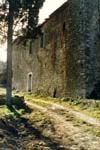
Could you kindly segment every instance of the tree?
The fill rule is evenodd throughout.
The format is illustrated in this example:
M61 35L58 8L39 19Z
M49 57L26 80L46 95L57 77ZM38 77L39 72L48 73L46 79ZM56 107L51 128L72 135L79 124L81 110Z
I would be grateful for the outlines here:
M14 14L14 1L13 0L9 0L9 6L8 21L8 26L7 41L7 91L6 98L7 102L6 100L8 106L12 105L11 104L12 89L12 47L13 33L13 24L14 20L13 22Z
M13 39L14 31L16 31L15 27L16 27L17 24L19 24L19 28L21 29L25 28L26 30L26 34L28 38L30 37L34 37L35 28L36 28L38 21L39 8L40 9L42 7L43 3L45 0L3 0L3 2L0 7L1 8L7 13L4 13L0 14L0 20L2 20L6 25L7 23L8 28L7 35L7 96L6 94L7 105L9 106L11 105L12 87L12 53ZM17 30L18 32L18 29Z

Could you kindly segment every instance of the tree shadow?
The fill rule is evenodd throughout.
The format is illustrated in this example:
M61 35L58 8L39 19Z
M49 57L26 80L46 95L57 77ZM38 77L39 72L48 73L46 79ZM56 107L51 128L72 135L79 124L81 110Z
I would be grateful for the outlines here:
M24 99L23 97L14 96L16 97L12 97L11 103L13 104L11 106L7 106L11 113L12 112L14 115L14 117L10 116L12 115L5 116L5 118L4 119L0 119L0 122L2 122L2 126L0 126L0 128L4 128L7 132L9 132L10 137L12 135L20 139L26 136L27 138L30 135L34 137L38 140L40 140L44 142L51 150L64 150L66 149L59 147L61 146L59 142L55 139L55 140L49 137L43 135L42 131L36 127L34 127L34 123L31 123L30 120L22 116L23 115L19 113L20 108L21 109L24 109L25 114L26 113L30 113L33 111L25 104ZM21 134L21 132L19 132L21 124L22 125L24 126L23 130L27 131L26 133L28 134L24 135L26 134ZM0 102L2 99L2 105L5 105L5 96L3 95L1 96L0 94L0 100L1 98Z
M55 140L43 135L42 131L41 131L35 127L32 127L35 125L31 123L30 120L23 117L18 113L14 107L9 107L10 111L14 113L14 114L17 118L17 119L19 122L19 124L23 124L24 126L24 130L26 130L28 135L21 135L21 134L20 132L19 137L20 139L20 135L23 139L23 137L30 135L34 136L37 140L41 140L42 141L52 150L66 150L63 148L61 148L59 143ZM18 135L17 133L16 135Z
M62 150L59 143L55 141L53 140L55 139L52 139L46 136L44 136L40 130L34 127L29 123L27 119L23 118L22 119L21 121L24 123L25 127L29 132L29 134L34 135L36 139L37 137L38 140L42 140L45 144L46 143L47 146L52 150ZM62 149L64 150L64 148Z
M0 105L5 105L5 95L1 94L3 95L0 95Z
M9 111L14 111L13 108L14 106L16 109L17 110L23 109L25 112L30 113L32 112L32 109L27 106L25 102L24 97L17 96L13 96L11 99L11 106L6 106L11 110ZM1 96L0 94L0 105L6 105L6 96L2 94Z

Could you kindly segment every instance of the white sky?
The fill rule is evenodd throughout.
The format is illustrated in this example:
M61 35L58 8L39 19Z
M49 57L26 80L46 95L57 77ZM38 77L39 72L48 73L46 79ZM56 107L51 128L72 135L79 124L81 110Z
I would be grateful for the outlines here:
M6 62L7 57L6 48L6 44L2 45L4 46L0 46L0 60Z
M58 8L65 2L68 0L45 0L45 2L42 9L40 11L39 19L39 23L41 23L46 19L44 18L48 18L50 14L56 10Z
M68 0L45 0L44 6L43 7L40 11L39 19L39 23L42 23L45 19L49 17L49 15L62 5L63 3L67 1ZM6 47L5 46L3 47L0 46L0 60L5 61L6 61L6 49L5 51Z

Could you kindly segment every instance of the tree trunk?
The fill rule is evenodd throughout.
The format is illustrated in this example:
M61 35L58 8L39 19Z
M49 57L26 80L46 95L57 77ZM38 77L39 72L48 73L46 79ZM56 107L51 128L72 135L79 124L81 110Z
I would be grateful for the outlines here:
M12 89L12 49L13 35L13 23L14 11L13 0L9 0L9 11L8 22L8 26L7 41L7 82L6 97L6 102L9 107L11 104Z

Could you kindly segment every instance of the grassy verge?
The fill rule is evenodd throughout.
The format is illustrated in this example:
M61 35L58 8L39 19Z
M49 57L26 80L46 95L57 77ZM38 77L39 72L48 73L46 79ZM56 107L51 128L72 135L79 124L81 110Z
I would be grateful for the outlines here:
M66 98L62 99L58 98L54 98L45 96L46 97L39 95L29 94L22 92L18 93L17 93L19 95L24 96L26 100L32 101L36 103L42 105L40 106L44 106L44 107L48 105L46 102L57 103L63 106L71 108L75 110L80 111L91 116L96 118L100 120L100 101L98 100L94 100L80 99ZM16 93L14 92L15 95Z

